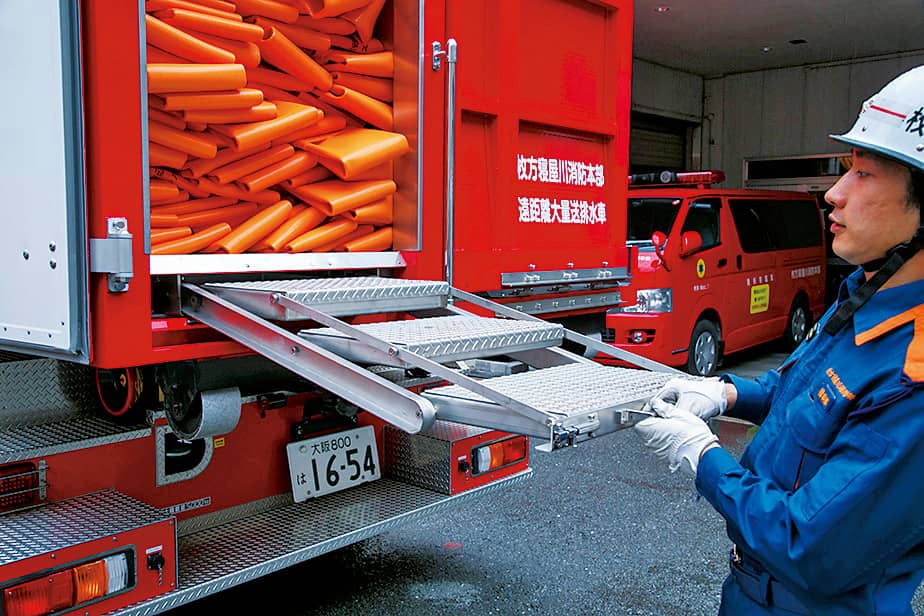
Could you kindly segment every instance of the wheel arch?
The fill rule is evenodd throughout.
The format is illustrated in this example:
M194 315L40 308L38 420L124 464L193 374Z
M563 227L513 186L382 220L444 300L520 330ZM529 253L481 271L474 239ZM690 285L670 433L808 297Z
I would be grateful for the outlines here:
M790 310L796 305L801 302L810 312L812 307L807 290L800 287L795 292L792 300L789 307Z
M696 326L699 322L705 319L710 321L715 325L719 335L720 343L724 340L722 319L717 309L709 307L700 310L698 314L690 323L687 330L688 332L688 340Z
M688 348L693 332L697 325L701 320L706 319L710 321L715 325L719 335L719 343L724 353L724 333L722 320L719 311L707 302L701 301L690 314L696 315L687 321L685 326L685 330L679 330L676 335L677 342L684 341L685 348L679 356L683 358L684 365L688 359ZM685 337L681 338L681 335L685 333Z

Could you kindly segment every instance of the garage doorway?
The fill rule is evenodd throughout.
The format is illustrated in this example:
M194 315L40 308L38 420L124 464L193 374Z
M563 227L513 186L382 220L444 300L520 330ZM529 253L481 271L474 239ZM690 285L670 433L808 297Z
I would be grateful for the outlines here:
M680 171L689 169L690 154L689 147L693 124L674 119L637 112L632 112L631 116L629 166L629 174L640 173L657 172L665 170Z

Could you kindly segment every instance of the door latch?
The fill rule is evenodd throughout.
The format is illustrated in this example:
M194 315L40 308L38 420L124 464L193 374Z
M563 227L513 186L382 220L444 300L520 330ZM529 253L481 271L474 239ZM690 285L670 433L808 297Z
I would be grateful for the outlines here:
M432 71L438 71L441 69L443 55L446 57L447 62L453 63L457 61L457 45L455 39L449 39L447 43L447 49L443 50L440 41L433 41L431 45L432 51Z
M129 280L133 277L132 258L132 234L128 232L127 218L107 218L107 238L90 238L90 272L108 274L108 290L112 293L119 293L128 291Z

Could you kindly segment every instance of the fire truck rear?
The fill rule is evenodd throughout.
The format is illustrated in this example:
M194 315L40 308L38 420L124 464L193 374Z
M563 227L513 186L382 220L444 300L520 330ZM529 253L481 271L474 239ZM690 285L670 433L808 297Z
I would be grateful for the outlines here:
M0 77L9 94L2 103L4 207L10 214L0 232L4 279L0 310L0 614L158 613L521 481L529 475L528 436L550 451L631 425L644 401L673 371L534 316L562 318L599 313L617 304L626 277L625 216L632 12L629 1L535 0L529 3L392 0L151 0L141 4L92 0L35 3L19 0L0 7L7 28L0 44L10 61ZM602 351L651 370L605 367L584 358ZM587 350L582 355L563 350L565 341Z

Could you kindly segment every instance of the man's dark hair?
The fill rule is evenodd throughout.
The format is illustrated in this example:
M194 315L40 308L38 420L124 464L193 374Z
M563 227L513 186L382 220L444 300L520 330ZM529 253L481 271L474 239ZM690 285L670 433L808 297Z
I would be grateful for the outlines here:
M911 169L908 190L908 197L909 205L916 207L920 210L922 205L924 202L924 172L916 169Z

